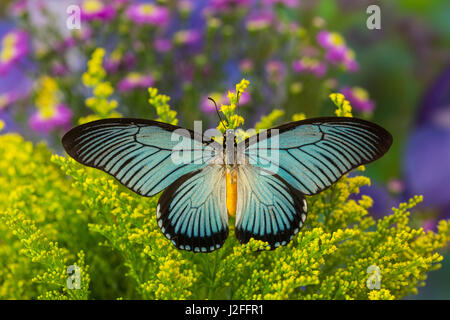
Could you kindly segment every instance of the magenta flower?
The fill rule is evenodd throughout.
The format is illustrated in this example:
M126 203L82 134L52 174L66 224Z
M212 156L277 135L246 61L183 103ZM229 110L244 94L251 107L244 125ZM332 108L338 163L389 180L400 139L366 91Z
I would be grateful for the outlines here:
M249 7L251 4L251 0L212 0L210 4L210 7L216 11L226 11L231 9L235 9L243 7Z
M154 83L154 78L148 75L143 75L139 73L135 72L131 72L123 79L118 83L118 90L122 92L126 92L131 91L137 88L147 88L153 85Z
M20 16L24 15L27 11L27 0L18 0L13 3L10 8L12 14L17 17Z
M169 12L167 8L160 6L152 4L146 3L141 4L133 4L128 8L126 13L129 19L133 21L137 24L147 24L155 26L161 26L166 25L169 21Z
M291 8L295 8L299 6L300 1L298 0L263 0L264 4L268 5L272 5L281 4L287 7Z
M214 92L207 95L203 96L201 100L201 108L204 112L208 113L212 113L215 112L215 107L214 103L210 100L209 101L208 97L211 97L216 103L220 111L220 108L223 103L224 104L228 103L228 92L226 93ZM244 91L239 97L239 106L242 106L247 104L251 101L251 97L249 93L250 92ZM235 93L235 90L232 90L233 93Z
M358 70L359 66L355 59L354 52L346 46L345 41L341 35L337 33L323 30L318 33L317 38L317 42L326 50L325 57L327 61L334 65L341 65L345 67L348 71L354 72Z
M106 59L105 57L104 66L105 70L109 73L114 73L118 71L120 69L124 69L126 70L131 68L134 66L136 59L135 55L131 52L128 52L124 54L118 51L113 51Z
M26 56L29 50L28 43L28 36L26 32L21 30L16 30L8 32L4 35L1 41L0 48L0 75L6 74L9 70L17 61Z
M170 51L172 48L172 41L169 39L157 38L156 40L155 38L154 44L155 50L158 52L164 53Z
M54 110L52 115L48 116L44 116L38 111L34 112L29 120L29 124L32 129L37 132L47 133L57 128L61 128L68 131L73 113L67 106L63 104L59 104Z
M272 12L268 11L261 11L250 15L247 19L245 23L246 27L249 31L256 31L264 29L270 26L274 21L274 16Z
M84 0L81 5L81 18L87 21L98 20L105 21L109 21L115 18L116 14L116 10L113 6L109 4L105 4L100 0Z
M367 91L362 88L358 87L343 87L340 91L350 103L353 108L358 111L365 112L372 112L375 107L374 101L370 100Z
M220 109L221 104L225 104L225 97L222 93L218 92L214 92L204 96L201 99L201 110L207 113L212 113L216 111L214 103L210 100L207 98L211 97L216 103L218 108Z
M313 58L308 57L304 57L301 59L293 62L292 67L294 72L301 73L307 73L315 75L317 77L322 77L326 74L327 70L326 64L325 63Z

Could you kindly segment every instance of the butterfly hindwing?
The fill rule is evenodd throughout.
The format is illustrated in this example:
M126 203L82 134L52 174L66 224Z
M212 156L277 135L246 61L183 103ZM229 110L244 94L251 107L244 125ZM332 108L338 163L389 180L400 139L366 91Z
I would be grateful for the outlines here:
M386 130L375 124L364 120L353 118L317 118L289 123L273 129L278 129L279 133L277 137L272 136L269 129L267 137L257 136L252 142L251 138L241 143L246 143L245 155L249 163L255 166L264 168L280 176L294 188L307 195L312 195L322 191L330 186L346 173L359 166L374 161L383 155L389 148L392 143L392 137ZM260 152L261 148L269 148L271 152L277 151L279 153L272 169L268 168L267 163L272 161Z
M110 174L131 190L143 196L153 196L166 188L178 178L190 172L205 168L208 159L196 159L197 155L203 156L202 152L195 153L194 142L198 142L198 148L204 150L207 144L202 142L201 137L197 138L192 131L184 129L186 136L182 136L174 131L181 128L172 125L150 120L118 118L94 121L74 128L63 137L63 145L70 156L82 164L100 169ZM184 151L190 156L190 160L183 163L173 163L171 156L174 148L182 137L192 143L193 149Z
M237 178L238 188L238 195L235 233L238 239L242 243L246 243L252 238L268 242L273 250L281 245L286 245L303 226L305 222L307 214L307 205L304 196L297 190L292 187L279 176L271 174L259 168L248 165L243 165L238 168Z
M223 166L209 165L203 169L188 174L181 177L166 189L161 196L157 208L157 218L158 224L165 235L177 248L190 251L199 252L210 252L221 247L228 236L228 220L226 204L226 185L225 172Z

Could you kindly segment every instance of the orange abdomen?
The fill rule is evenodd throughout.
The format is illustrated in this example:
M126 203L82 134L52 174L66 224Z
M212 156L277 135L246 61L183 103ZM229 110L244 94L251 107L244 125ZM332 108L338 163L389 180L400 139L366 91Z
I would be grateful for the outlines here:
M226 203L228 214L233 217L236 213L237 199L237 178L236 171L232 171L231 174L228 170L226 176Z

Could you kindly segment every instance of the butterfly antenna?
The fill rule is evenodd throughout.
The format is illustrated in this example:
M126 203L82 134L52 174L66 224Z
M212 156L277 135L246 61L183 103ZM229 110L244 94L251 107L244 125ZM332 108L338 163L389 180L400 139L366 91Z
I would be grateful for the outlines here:
M220 115L217 105L215 101L215 100L210 97L207 98L210 100L214 103L215 107L215 109L220 120L224 128L226 129L228 127L226 127L222 118Z
M239 103L241 92L242 91L237 91L237 104L236 109L236 113L239 117Z

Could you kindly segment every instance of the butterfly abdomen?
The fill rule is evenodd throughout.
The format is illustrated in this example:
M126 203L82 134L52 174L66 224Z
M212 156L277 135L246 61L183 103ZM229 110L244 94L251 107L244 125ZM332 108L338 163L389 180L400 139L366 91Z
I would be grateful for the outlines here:
M235 216L236 212L237 200L237 174L236 170L232 170L227 171L226 176L226 204L229 217L230 216Z

